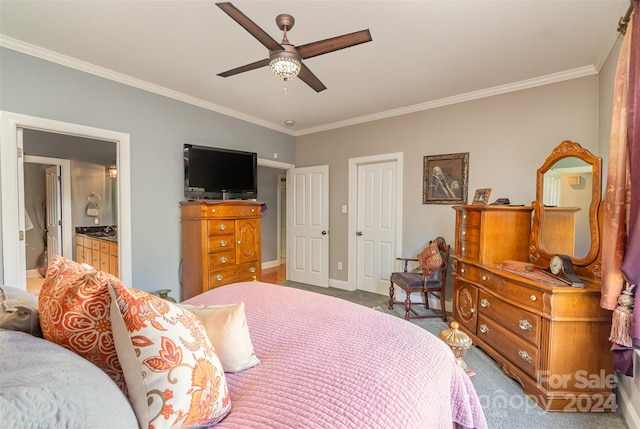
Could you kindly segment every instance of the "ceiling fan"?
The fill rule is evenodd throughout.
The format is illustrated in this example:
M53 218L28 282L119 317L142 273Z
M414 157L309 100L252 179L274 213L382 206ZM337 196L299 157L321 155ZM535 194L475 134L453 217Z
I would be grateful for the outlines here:
M282 42L279 43L239 10L229 2L215 4L252 35L269 50L269 57L252 63L220 73L217 76L227 77L269 65L274 75L285 82L298 76L304 82L317 92L324 91L326 87L311 71L301 60L372 41L369 29L359 31L299 46L292 45L287 38L287 32L293 27L295 20L291 15L281 14L276 17L276 24L284 33Z

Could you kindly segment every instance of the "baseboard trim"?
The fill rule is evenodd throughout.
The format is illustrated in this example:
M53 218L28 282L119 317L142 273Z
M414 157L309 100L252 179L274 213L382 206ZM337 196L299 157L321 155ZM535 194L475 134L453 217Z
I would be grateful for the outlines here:
M350 291L355 290L349 287L349 283L346 281L339 280L335 279L329 279L329 286L332 287L340 289Z
M262 269L266 269L276 267L280 265L280 261L278 260L274 260L272 261L264 262L263 261L261 265Z

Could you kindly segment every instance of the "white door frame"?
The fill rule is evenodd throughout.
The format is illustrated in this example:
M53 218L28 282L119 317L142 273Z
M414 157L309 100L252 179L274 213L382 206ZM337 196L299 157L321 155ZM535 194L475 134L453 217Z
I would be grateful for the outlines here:
M94 139L110 141L117 145L117 165L119 177L117 193L118 201L119 270L120 278L124 284L132 284L131 219L130 190L130 135L124 133L3 111L0 111L0 178L2 225L2 269L0 273L0 282L26 290L26 266L24 240L20 240L20 232L24 232L24 204L19 203L24 200L24 196L19 194L18 180L24 180L19 173L17 134L20 128L32 129L49 132L72 135Z
M403 152L369 156L349 159L349 207L353 208L349 210L348 227L348 255L349 259L348 274L348 290L352 291L356 290L357 260L357 243L356 239L357 225L357 200L358 166L366 164L386 162L396 162L397 168L397 182L396 190L397 194L396 213L397 225L395 241L395 252L397 256L401 253L402 245L403 182Z

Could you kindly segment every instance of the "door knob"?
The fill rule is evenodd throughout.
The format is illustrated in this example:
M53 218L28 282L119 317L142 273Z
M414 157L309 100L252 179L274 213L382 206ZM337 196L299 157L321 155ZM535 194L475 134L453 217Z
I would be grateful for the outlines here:
M355 234L358 236L362 236L364 234L360 231L359 231Z
M328 232L325 230L324 230L320 233L323 235L327 235Z

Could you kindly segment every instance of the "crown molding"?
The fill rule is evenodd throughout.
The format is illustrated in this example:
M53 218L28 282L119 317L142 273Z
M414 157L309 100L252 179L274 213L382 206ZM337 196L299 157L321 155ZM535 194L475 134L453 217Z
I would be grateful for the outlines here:
M49 50L0 34L0 46L51 62L140 89L219 113L277 131L291 135L291 130L237 111L194 97L120 73Z
M431 101L414 105L386 111L320 126L299 131L296 135L302 135L315 133L349 126L408 114L475 100L527 89L574 79L597 74L597 70L592 66L587 66L580 68L566 71L503 85Z
M107 79L193 105L280 132L293 136L301 136L364 123L413 113L494 96L597 74L599 70L593 66L588 66L526 80L503 85L409 106L354 118L300 130L292 130L255 117L160 86L141 80L61 54L0 34L0 46Z

